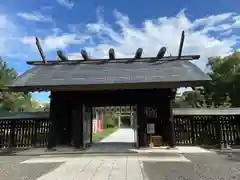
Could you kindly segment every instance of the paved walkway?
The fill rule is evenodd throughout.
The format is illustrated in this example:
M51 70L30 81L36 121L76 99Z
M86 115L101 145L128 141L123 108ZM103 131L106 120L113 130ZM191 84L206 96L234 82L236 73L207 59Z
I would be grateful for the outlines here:
M148 180L145 173L144 169L144 162L180 162L189 163L190 161L184 157L180 155L175 155L175 156L159 158L158 157L138 156L94 156L72 157L65 157L39 158L35 158L22 162L22 164L36 164L43 163L41 164L56 163L63 162L63 164L54 170L44 175L36 180L61 180L59 179L68 180Z
M97 153L133 153L134 151L134 141L135 143L134 137L134 133L133 129L129 128L120 128L120 129L110 135L99 142L95 144L90 148L86 150L86 152Z
M230 160L225 157L220 156L214 152L208 151L200 153L194 153L187 149L184 154L174 153L175 152L167 153L162 152L157 154L147 155L140 154L132 155L121 155L110 156L106 154L102 155L91 155L91 154L68 156L51 156L33 157L19 163L20 167L16 164L13 166L9 164L5 166L18 169L9 173L7 177L2 173L0 173L0 179L9 180L13 180L12 176L16 177L16 180L22 179L35 180L86 180L163 180L171 180L176 179L183 180L187 179L200 180L219 179L223 180L236 179L240 179L240 161L236 159L234 160ZM22 174L26 175L27 169L30 169L29 174L37 173L41 172L41 177L33 178L37 176L19 176L14 176L19 169L24 170ZM55 165L55 169L51 169L50 165ZM50 168L46 172L46 167ZM45 169L46 174L42 173ZM38 167L38 169L33 169L34 167Z
M111 143L115 142L116 144L116 142L125 143L133 143L135 142L134 135L134 130L131 128L120 128L120 129L113 133L99 142L104 143Z
M229 158L229 156L206 150L199 147L179 147L173 150L167 150L165 147L152 149L148 148L138 150L130 154L121 153L117 154L105 153L110 152L108 148L116 152L122 152L125 150L132 151L135 149L130 146L134 141L132 129L121 129L90 148L95 154L88 154L58 155L48 155L33 157L22 157L18 155L14 156L0 156L0 180L18 180L22 179L33 180L114 180L160 180L187 179L200 180L219 179L223 180L236 179L240 179L240 158ZM104 153L100 153L101 148Z

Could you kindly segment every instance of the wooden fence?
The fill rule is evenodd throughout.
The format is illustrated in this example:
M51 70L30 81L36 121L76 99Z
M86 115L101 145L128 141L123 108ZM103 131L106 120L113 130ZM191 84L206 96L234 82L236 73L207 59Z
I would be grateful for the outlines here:
M174 109L174 122L176 138L177 145L213 145L228 144L233 146L236 145L240 145L240 108L231 108L227 109Z
M232 145L240 145L240 109L174 109L174 122L176 138L177 145L217 145L221 143L226 143ZM46 147L47 144L49 128L48 113L41 112L39 113L20 113L3 116L0 117L0 147Z
M13 113L13 114L0 117L0 147L46 147L47 143L47 139L49 130L48 115L45 113Z

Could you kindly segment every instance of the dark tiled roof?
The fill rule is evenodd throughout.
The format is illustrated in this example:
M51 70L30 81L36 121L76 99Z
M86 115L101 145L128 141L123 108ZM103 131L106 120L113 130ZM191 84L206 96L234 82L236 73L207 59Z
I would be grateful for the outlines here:
M60 86L83 85L113 84L120 83L126 84L139 83L151 83L168 82L172 83L177 82L188 82L205 81L211 79L197 67L189 61L173 61L173 62L153 64L144 62L137 62L128 64L124 63L117 63L95 64L75 64L71 65L69 64L47 65L38 65L34 67L18 77L15 82L8 87L14 88L25 87Z

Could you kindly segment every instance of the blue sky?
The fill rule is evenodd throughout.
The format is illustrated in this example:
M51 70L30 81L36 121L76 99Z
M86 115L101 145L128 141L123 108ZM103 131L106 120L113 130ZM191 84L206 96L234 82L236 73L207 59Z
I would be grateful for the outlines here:
M189 0L181 1L171 0L165 1L153 0L149 1L137 0L123 0L119 1L101 0L37 0L33 1L21 0L22 1L11 0L0 2L0 55L3 56L10 66L15 68L19 74L26 71L29 67L24 63L29 60L39 60L40 58L35 46L34 37L39 37L47 58L52 60L56 58L56 50L61 49L68 55L70 59L81 58L79 53L81 49L85 49L94 57L102 57L106 56L108 49L114 47L118 56L132 56L135 50L139 47L144 48L144 55L154 56L159 48L164 45L167 46L169 54L176 54L181 30L186 30L186 39L183 53L188 54L201 54L201 59L196 63L201 69L205 70L205 65L208 57L226 55L239 47L240 23L235 23L240 13L240 0L208 0L197 1ZM48 93L38 93L33 96L42 101L48 100Z

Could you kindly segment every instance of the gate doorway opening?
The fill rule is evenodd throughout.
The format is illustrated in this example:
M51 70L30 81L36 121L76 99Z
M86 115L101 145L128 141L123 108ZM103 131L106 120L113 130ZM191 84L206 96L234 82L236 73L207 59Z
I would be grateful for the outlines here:
M129 116L123 116L122 118L121 116L120 124L120 128L131 128L131 117Z
M93 119L93 136L101 136L101 134L105 137L99 141L94 143L93 147L90 149L93 151L100 152L104 151L127 152L132 150L130 149L136 148L138 143L137 136L137 124L136 120L137 120L135 111L136 111L135 106L108 106L104 107L95 107L94 110L95 119ZM114 128L114 132L110 134L104 134L113 128Z

